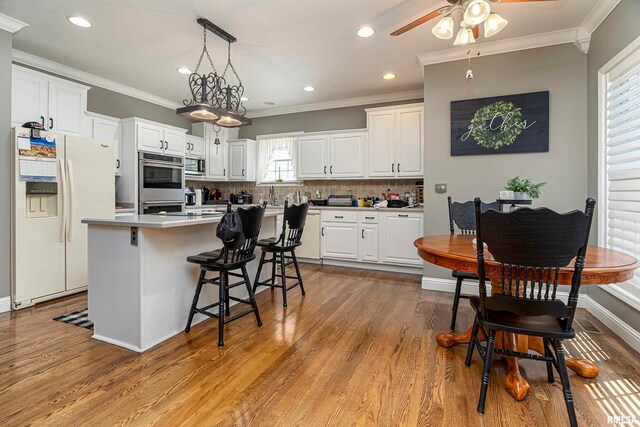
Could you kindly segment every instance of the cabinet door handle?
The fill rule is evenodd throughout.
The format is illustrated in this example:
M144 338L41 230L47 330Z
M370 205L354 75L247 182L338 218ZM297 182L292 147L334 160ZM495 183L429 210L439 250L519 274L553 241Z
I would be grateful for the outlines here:
M120 159L117 159L117 167L115 168L119 169L120 167Z
M226 168L223 168L223 176L226 176Z
M400 165L398 162L397 167L397 172L400 173Z
M41 124L44 128L45 124L45 118L44 116L40 116L41 120Z
M324 227L322 227L321 231L321 235L324 236Z
M409 216L406 214L402 215L404 214L399 214L398 217L406 218Z
M326 174L327 173L326 168L326 166L324 166L324 174Z
M244 178L245 174L245 169L242 169L242 175Z
M49 118L50 124L49 129L53 129L53 125L54 121L53 123L53 118Z
M365 236L364 235L365 231L363 228L362 233L362 237L364 240Z
M168 141L165 141L165 149L168 149Z
M392 172L395 173L395 164L392 164Z
M332 170L333 166L330 166L330 173L332 174L333 173Z
M365 219L370 219L371 220L375 218L373 217L365 217Z
M159 148L163 149L164 147L164 141L163 140L159 140L161 141L161 147Z
M336 214L335 218L337 219L341 219L344 217L342 216L337 216Z

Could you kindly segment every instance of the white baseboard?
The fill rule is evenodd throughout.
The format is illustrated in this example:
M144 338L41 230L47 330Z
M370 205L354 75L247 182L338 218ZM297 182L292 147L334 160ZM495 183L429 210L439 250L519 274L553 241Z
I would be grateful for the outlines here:
M344 267L369 270L373 270L397 273L402 273L418 275L423 275L423 267L417 267L393 265L363 262L359 261L337 260L324 258L322 261L322 265Z
M585 302L585 307L589 312L617 335L630 346L640 354L640 332L636 330L598 303L588 295L582 296L580 298Z
M7 312L11 310L11 300L9 296L1 298L0 299L0 313Z
M626 343L640 354L640 332L636 330L609 311L598 303L588 295L581 294L578 303L578 307L585 309L611 330ZM422 289L453 293L455 289L456 280L449 279L422 277ZM463 294L470 295L477 295L477 285L470 281L463 282L461 290ZM565 300L568 296L567 292L558 291L557 296Z

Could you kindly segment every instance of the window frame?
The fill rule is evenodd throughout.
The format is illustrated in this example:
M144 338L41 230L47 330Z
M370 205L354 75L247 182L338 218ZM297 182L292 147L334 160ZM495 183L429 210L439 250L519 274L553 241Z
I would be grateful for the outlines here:
M640 37L638 37L617 55L613 58L598 71L598 198L598 204L597 241L599 246L608 247L608 199L609 195L607 173L607 117L608 113L607 100L609 73L614 71L628 59L634 55L638 56L638 61L640 65ZM640 312L640 285L626 282L624 288L618 284L611 284L599 287Z

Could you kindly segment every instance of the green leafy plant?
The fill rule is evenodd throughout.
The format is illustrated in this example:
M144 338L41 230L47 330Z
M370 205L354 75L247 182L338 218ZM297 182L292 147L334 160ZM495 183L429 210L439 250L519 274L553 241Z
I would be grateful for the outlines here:
M505 189L509 191L519 192L523 192L528 194L531 198L535 199L539 198L541 193L540 188L547 184L545 182L541 182L536 184L529 179L522 179L517 176L516 177L509 179L506 184Z
M483 147L496 150L514 143L516 139L522 132L525 128L525 122L522 117L521 108L516 107L513 103L499 101L483 107L476 112L471 120L471 133L477 144ZM504 123L499 125L499 121L504 121ZM493 122L497 120L497 124Z

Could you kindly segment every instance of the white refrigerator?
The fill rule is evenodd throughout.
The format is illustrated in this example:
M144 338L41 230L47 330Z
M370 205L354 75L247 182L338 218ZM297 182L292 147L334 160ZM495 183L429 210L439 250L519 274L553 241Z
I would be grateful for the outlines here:
M24 308L42 301L82 291L87 288L87 268L88 264L87 247L87 225L81 223L82 218L112 218L115 214L115 177L113 167L114 148L112 141L100 141L71 136L41 132L40 141L49 141L50 147L39 146L37 138L30 138L30 129L14 128L13 134L12 191L12 267L11 306L14 310ZM45 154L38 148L44 148Z

